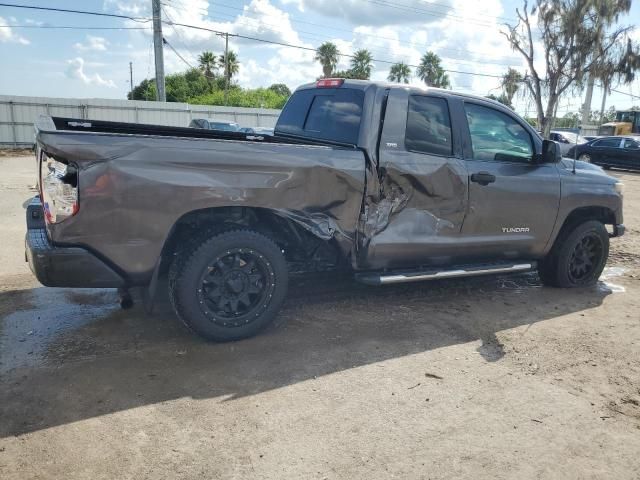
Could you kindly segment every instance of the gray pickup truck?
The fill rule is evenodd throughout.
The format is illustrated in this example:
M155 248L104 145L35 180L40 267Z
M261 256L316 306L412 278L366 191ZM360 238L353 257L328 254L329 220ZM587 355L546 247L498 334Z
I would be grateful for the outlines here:
M37 157L39 162L41 191L27 211L26 255L34 273L43 285L65 287L145 287L153 299L160 275L168 274L168 293L179 318L196 333L219 342L252 336L273 321L286 295L289 275L342 269L354 272L357 280L374 285L537 269L543 283L564 288L594 285L607 262L610 237L624 234L621 184L595 166L562 160L557 143L542 140L522 118L496 102L450 91L353 80L327 79L299 87L285 106L272 136L73 119L42 117L37 124Z

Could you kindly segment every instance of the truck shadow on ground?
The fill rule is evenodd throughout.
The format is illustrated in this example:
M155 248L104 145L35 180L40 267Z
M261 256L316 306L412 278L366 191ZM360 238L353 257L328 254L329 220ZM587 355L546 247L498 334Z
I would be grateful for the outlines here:
M147 315L141 305L125 311L118 309L114 290L78 291L40 288L0 294L0 304L6 314L0 322L0 373L2 377L0 432L2 438L183 397L233 399L272 390L352 368L462 343L478 342L478 354L491 363L500 360L504 354L496 332L553 318L561 326L563 315L599 306L610 292L603 284L583 290L563 290L541 287L535 273L516 276L440 281L379 288L362 286L345 277L323 276L295 280L288 300L275 325L257 337L236 343L212 344L196 338L177 322L166 300L161 301L153 315Z

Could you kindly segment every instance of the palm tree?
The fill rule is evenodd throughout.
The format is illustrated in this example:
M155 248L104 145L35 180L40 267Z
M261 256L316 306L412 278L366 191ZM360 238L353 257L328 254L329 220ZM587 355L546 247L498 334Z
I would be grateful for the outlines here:
M357 50L351 60L351 70L350 68L351 77L357 79L367 80L370 78L372 69L373 67L372 62L373 58L371 53L366 49Z
M225 79L227 76L230 82L232 77L239 72L239 62L237 56L234 51L228 50L228 72L225 72ZM218 63L219 67L225 70L225 55L221 54L218 58Z
M331 42L324 42L316 51L315 60L319 61L322 66L324 79L330 77L334 71L337 65L338 60L339 52L336 45Z
M216 60L216 56L212 52L208 51L204 51L199 55L198 60L199 64L199 68L208 79L215 77L215 72L213 72L217 69Z
M524 80L522 75L516 70L510 67L507 72L507 73L502 76L501 85L505 97L508 102L508 105L512 105L514 97L522 84Z
M438 55L428 50L423 56L417 70L417 76L428 86L442 88L450 88L450 83L449 78L441 65L441 60Z
M402 62L393 64L389 72L388 80L392 82L403 83L408 84L410 79L411 73L409 66Z

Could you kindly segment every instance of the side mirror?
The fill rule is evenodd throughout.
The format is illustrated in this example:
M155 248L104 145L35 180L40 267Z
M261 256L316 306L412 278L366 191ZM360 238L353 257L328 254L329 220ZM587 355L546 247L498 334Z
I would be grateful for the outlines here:
M562 155L561 150L559 144L553 141L544 139L542 144L542 148L541 163L557 163L561 161Z

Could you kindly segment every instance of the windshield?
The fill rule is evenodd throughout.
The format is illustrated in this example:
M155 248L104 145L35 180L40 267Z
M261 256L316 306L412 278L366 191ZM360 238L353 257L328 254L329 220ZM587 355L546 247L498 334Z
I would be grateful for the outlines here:
M624 112L617 112L616 119L619 122L634 123L634 121L636 113L635 111L628 111Z

